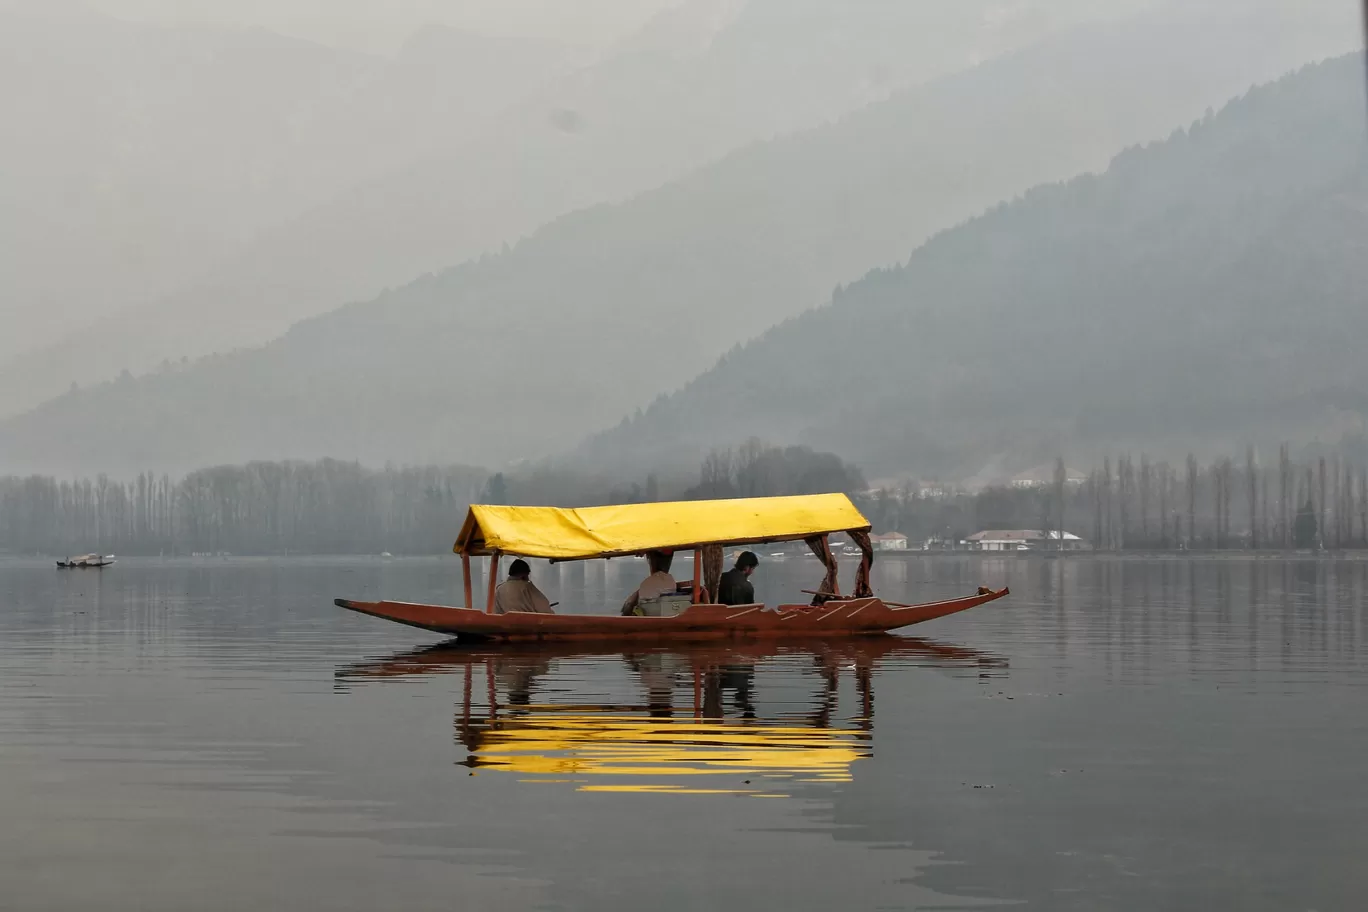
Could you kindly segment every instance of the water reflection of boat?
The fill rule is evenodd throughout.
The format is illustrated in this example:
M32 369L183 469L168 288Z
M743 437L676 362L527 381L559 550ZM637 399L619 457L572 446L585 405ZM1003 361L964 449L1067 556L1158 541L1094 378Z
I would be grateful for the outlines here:
M980 587L973 595L937 602L906 604L876 597L869 582L874 555L867 521L845 494L621 505L572 509L472 504L453 549L462 556L465 604L461 607L392 601L365 602L335 598L335 604L348 610L470 640L582 640L607 638L670 641L748 638L785 639L881 633L957 613L1006 596L1009 590ZM502 555L569 561L621 558L651 552L693 552L693 577L669 611L649 616L565 614L493 611ZM721 604L715 599L723 572L723 546L773 544L802 541L819 557L826 572L808 604ZM471 558L489 557L488 590L483 611L474 606ZM840 557L859 557L853 590L843 595L838 581ZM830 543L830 534L843 531L858 547L839 555ZM781 560L784 552L773 551L770 560Z
M1006 667L1004 659L966 648L891 636L807 643L797 646L750 644L601 653L551 644L513 644L496 648L445 644L343 668L336 673L340 687L455 673L463 679L455 721L456 741L466 753L465 767L517 773L526 781L572 782L585 791L772 794L786 782L842 782L851 779L853 765L873 751L874 681L880 661L989 673ZM565 677L592 667L594 700L585 701L582 687L566 686ZM841 711L842 676L853 679L856 705ZM620 694L603 677L603 672L626 671L630 685ZM789 698L775 706L759 696L767 688Z

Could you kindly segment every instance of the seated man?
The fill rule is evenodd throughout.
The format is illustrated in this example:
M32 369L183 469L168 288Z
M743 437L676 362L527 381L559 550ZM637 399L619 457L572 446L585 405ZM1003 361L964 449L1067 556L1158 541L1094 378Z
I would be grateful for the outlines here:
M758 558L753 552L744 551L738 557L734 568L722 574L718 587L716 602L725 605L753 604L755 600L753 585L748 579L758 565Z
M509 566L508 579L497 587L495 594L494 613L499 614L518 612L553 614L552 606L548 599L530 580L530 567L524 559L516 559Z
M672 594L676 591L677 583L668 571L672 562L672 554L659 551L648 551L646 557L651 572L638 588L624 601L621 614L625 616L638 613L638 607L641 600L657 598L665 594Z

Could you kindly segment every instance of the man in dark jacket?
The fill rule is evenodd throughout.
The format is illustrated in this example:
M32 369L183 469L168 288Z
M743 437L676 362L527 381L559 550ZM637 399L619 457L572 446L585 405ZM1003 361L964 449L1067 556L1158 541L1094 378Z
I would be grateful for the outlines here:
M758 558L753 552L745 551L739 555L734 568L722 574L718 587L717 603L727 605L753 604L755 600L753 585L748 579L758 565Z

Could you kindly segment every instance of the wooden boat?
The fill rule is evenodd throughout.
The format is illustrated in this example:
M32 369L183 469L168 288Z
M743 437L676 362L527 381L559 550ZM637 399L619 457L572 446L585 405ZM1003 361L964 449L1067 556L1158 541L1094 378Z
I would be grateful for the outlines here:
M88 554L56 561L57 567L64 569L87 568L101 568L112 565L116 560L114 555Z
M823 637L877 634L957 613L1006 596L1009 590L983 587L966 597L922 604L907 604L880 599L870 589L869 574L873 559L869 523L844 494L624 505L574 509L480 505L471 506L453 549L463 562L465 608L394 601L334 600L341 608L470 641L608 640L619 639L670 641ZM693 579L680 611L659 616L622 616L614 606L610 615L494 613L499 561L505 555L567 561L601 559L675 550L693 551ZM723 545L744 545L804 540L827 570L810 603L726 605L712 602L722 570ZM838 562L827 541L833 532L846 532L862 554L852 592L842 595L838 582ZM489 586L483 610L474 606L470 561L477 557L489 557Z

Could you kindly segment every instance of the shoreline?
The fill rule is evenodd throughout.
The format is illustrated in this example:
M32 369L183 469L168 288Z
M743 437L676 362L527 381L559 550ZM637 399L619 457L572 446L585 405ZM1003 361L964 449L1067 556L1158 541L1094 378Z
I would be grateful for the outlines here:
M1049 562L1054 561L1168 561L1176 562L1229 561L1303 562L1308 561L1368 561L1368 548L1318 551L1216 551L1127 551L1043 552L904 551L875 553L875 565L896 561L944 560ZM105 568L77 568L89 572L116 572L119 565L240 566L269 564L340 563L459 563L452 554L398 554L387 556L368 554L281 554L202 556L180 555L117 555L115 565ZM55 561L61 556L0 554L0 567L47 567L56 570ZM856 563L854 558L840 557L841 565Z

